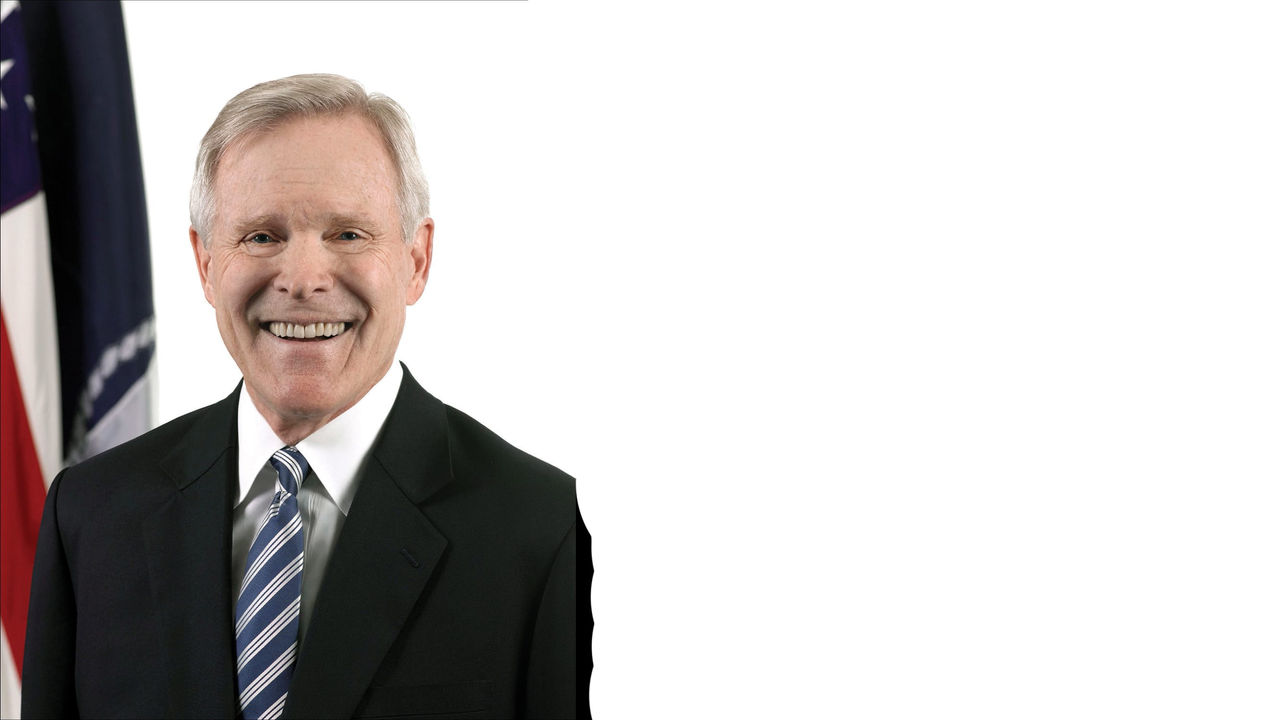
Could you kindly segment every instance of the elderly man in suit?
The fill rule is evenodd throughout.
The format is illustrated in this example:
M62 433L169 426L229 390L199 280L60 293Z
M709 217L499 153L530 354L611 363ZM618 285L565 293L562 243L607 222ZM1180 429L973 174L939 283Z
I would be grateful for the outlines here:
M585 717L585 676L589 669L589 610L576 579L590 561L571 477L509 445L474 420L430 396L394 358L408 306L421 297L431 263L434 226L409 120L397 103L336 75L306 75L262 83L227 103L201 143L192 193L190 239L206 299L215 309L219 332L245 379L229 397L62 472L50 488L39 538L23 672L23 717Z

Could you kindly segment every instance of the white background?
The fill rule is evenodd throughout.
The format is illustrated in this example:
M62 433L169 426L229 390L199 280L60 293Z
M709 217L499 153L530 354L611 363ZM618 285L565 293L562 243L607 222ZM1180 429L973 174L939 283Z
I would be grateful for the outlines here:
M437 224L435 260L425 298L411 311L400 355L431 392L579 479L580 504L596 543L594 708L597 718L816 717L915 718L1261 718L1280 714L1280 322L1280 51L1280 24L1267 3L1193 2L602 3L537 0L528 3L126 4L155 266L162 421L225 396L238 379L200 292L187 238L187 193L198 140L226 99L261 80L302 72L341 72L398 99L414 117Z

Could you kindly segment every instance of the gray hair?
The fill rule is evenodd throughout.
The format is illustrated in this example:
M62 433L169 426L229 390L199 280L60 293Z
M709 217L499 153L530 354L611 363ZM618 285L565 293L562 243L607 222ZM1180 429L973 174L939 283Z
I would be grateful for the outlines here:
M429 215L429 191L417 153L411 122L405 110L391 98L379 93L367 93L359 83L337 74L303 74L257 84L233 97L223 108L201 141L190 196L190 217L192 225L207 245L214 213L214 186L219 162L229 147L242 137L274 129L294 118L338 115L350 112L368 119L378 130L399 176L397 204L400 212L404 241L410 242L419 223Z

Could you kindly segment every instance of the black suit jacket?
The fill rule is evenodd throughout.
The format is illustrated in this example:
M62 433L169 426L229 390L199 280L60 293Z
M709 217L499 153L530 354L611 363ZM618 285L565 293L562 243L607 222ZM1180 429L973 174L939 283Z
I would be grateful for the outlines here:
M589 640L589 543L580 557L576 543L588 540L577 513L573 478L511 446L461 412L445 406L421 388L406 370L399 395L374 446L324 578L294 672L284 716L299 718L348 717L574 717L590 669ZM237 393L60 473L48 493L35 564L23 672L23 717L234 717L237 711L230 569L230 526L237 467L236 398ZM575 586L581 571L588 587Z

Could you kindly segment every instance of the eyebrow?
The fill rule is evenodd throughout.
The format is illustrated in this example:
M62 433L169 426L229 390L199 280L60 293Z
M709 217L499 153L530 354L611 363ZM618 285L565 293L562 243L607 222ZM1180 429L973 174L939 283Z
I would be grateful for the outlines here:
M280 215L276 214L267 214L236 222L232 227L232 233L237 235L245 233L252 229L256 229L264 227L276 227L282 224Z
M377 229L380 229L380 225L372 216L344 214L332 214L324 217L327 225L334 226L353 226Z
M321 216L322 224L329 227L338 226L350 226L382 230L381 225L370 216L358 214L334 213ZM237 222L232 227L232 232L237 235L242 234L254 229L265 228L279 228L287 224L283 216L277 213L268 213Z

